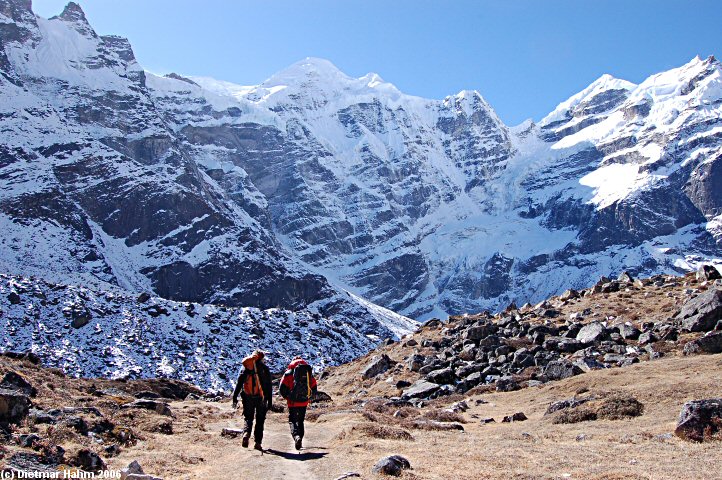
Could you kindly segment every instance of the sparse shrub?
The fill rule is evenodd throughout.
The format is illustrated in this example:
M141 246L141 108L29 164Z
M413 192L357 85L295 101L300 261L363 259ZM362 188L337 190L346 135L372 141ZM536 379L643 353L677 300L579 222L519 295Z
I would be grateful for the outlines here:
M590 408L584 407L579 407L575 408L568 408L558 411L554 416L552 422L554 424L571 424L586 421L593 421L597 419L597 415L595 411Z
M439 409L435 409L423 413L422 417L432 420L442 422L450 422L467 423L463 416L461 414L447 410Z
M355 425L351 428L351 432L363 436L380 439L386 439L410 441L414 440L413 436L406 430L399 428L384 425L364 423L364 424Z
M644 410L644 405L633 397L611 397L603 401L597 410L597 414L598 418L603 419L615 420L620 419L641 416Z

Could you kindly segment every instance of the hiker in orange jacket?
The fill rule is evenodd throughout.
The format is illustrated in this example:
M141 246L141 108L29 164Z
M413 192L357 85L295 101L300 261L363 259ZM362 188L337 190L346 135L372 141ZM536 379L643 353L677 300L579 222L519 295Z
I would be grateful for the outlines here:
M263 360L266 352L256 349L251 355L243 359L241 368L233 396L232 409L237 409L238 404L237 400L240 392L243 407L244 429L242 440L242 447L248 447L250 437L255 415L256 423L254 432L254 448L262 451L262 444L264 426L267 410L271 410L272 400L272 382L270 372Z
M295 357L289 365L282 378L279 390L281 396L287 400L289 412L289 424L294 443L296 450L302 449L302 441L304 434L304 422L307 407L310 401L317 393L317 382L312 373L312 368L300 357Z

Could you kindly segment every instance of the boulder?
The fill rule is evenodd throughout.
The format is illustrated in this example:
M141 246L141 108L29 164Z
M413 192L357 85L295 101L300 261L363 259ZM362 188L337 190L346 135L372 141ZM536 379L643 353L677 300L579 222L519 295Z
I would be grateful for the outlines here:
M74 457L70 459L70 464L78 467L84 471L89 472L99 472L107 468L105 463L99 455L91 450L85 448L78 451Z
M603 340L606 335L606 328L601 323L597 322L593 322L582 327L576 337L577 340L584 344L591 344Z
M381 459L376 463L372 469L372 473L393 476L400 476L403 470L411 469L410 462L404 457L397 455L392 455Z
M686 440L700 442L713 439L722 439L722 398L710 399L690 401L684 404L680 413L678 423L674 433L679 437Z
M419 354L411 355L407 361L407 366L411 371L418 372L425 365L426 361L426 356Z
M629 323L626 323L618 325L619 332L622 338L626 340L634 340L638 339L641 334L641 331Z
M566 301L577 298L580 296L578 291L577 291L573 289L569 289L560 295L559 299L563 301Z
M365 368L362 372L362 379L368 379L373 378L389 369L391 365L391 359L385 354L373 356L371 361Z
M559 380L577 375L583 373L583 370L578 366L566 360L558 360L556 361L549 362L543 370L543 375L549 380Z
M477 341L494 333L494 329L492 325L488 324L481 325L472 326L466 329L462 335L463 340L467 340Z
M423 380L418 380L407 389L402 392L402 397L407 398L427 398L438 390L441 387L437 384L433 383Z
M547 337L544 341L542 348L548 351L556 351L569 353L573 353L584 348L583 344L575 338L559 337Z
M698 281L702 282L706 281L710 281L722 278L722 276L718 270L712 265L703 265L699 267L696 273L696 277Z
M147 292L143 292L136 298L137 303L144 303L151 299L151 295Z
M718 332L714 333L709 333L704 336L689 342L684 345L684 353L688 355L690 354L709 353L711 354L722 353L722 333Z
M28 396L33 397L37 395L37 389L35 388L21 376L15 372L9 371L0 382L0 388L3 388L11 390L16 390Z
M151 410L161 415L169 416L173 416L170 408L168 404L163 402L153 400L143 399L139 399L132 402L128 403L122 405L121 408L137 408Z
M499 392L508 392L522 389L520 385L510 377L503 377L496 381L496 390Z
M232 438L236 438L242 436L243 436L244 431L243 429L227 428L223 428L221 431L221 436L223 437Z
M0 388L0 424L19 424L28 414L31 403L29 397L25 394L16 390L12 390L5 388Z
M145 473L140 465L137 461L133 461L124 469L120 470L120 480L162 480L161 478L146 474Z
M14 305L18 304L21 302L21 298L17 292L13 291L11 291L8 295L7 297L9 302Z
M457 378L452 369L447 367L448 368L444 368L432 371L426 375L425 380L432 383L439 384L450 384L454 383Z
M512 415L506 416L503 418L502 423L509 423L516 422L525 421L528 419L524 413L522 412L517 412Z
M718 320L722 319L722 290L715 289L711 289L704 292L696 297L692 298L685 303L675 318L681 322L683 330L694 332L704 332L713 330Z

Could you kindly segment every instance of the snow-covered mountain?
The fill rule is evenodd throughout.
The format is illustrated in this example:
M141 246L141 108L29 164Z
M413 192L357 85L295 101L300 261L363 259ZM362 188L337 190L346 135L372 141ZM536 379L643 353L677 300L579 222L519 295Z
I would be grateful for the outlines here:
M689 268L705 259L719 259L722 234L720 154L722 147L722 68L716 59L696 59L679 68L650 77L638 86L606 75L560 105L542 121L507 128L477 91L465 91L438 101L405 95L374 73L352 79L323 59L304 59L257 86L242 86L207 78L151 75L138 66L127 39L96 35L78 6L71 3L60 16L47 21L32 14L29 1L0 0L0 222L3 232L0 256L5 271L26 274L36 273L73 283L100 281L134 291L150 290L168 299L256 307L315 308L322 316L343 319L365 334L408 330L414 324L378 313L374 303L416 319L540 300L569 287L589 286L600 275L629 270L643 275Z

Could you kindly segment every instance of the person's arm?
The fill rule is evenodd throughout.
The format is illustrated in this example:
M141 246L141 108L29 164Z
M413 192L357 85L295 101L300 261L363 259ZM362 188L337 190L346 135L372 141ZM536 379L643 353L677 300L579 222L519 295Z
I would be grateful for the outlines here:
M315 398L318 392L317 387L317 382L316 378L312 375L311 376L311 385L310 383L312 394L312 398Z

